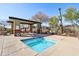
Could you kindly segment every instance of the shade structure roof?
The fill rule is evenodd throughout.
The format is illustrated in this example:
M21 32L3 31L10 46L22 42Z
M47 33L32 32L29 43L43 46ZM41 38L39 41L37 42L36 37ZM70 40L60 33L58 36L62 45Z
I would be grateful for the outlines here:
M24 23L31 24L38 23L42 23L40 22L39 22L31 20L24 19L20 18L14 17L9 16L9 19L17 20L24 21L20 23ZM9 20L8 22L12 23L13 22Z

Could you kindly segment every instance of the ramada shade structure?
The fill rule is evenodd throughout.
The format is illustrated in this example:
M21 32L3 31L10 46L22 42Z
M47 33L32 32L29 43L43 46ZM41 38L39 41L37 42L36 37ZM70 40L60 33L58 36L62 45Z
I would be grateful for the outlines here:
M30 25L30 31L32 34L32 26L33 24L37 24L37 33L41 33L41 22L39 22L31 20L24 19L15 17L11 17L10 15L9 19L10 20L6 22L11 23L11 31L13 35L14 33L15 37L17 33L21 33L22 32L21 29L20 24L26 24ZM18 26L18 30L17 28Z

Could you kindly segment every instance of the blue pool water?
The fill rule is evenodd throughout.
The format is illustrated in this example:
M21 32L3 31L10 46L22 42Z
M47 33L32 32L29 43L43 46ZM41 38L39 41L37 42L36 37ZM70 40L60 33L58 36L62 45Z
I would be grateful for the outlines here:
M36 37L38 38L34 38L22 40L22 42L30 47L35 51L39 53L43 51L50 46L54 45L55 43L55 41L46 39L42 37Z

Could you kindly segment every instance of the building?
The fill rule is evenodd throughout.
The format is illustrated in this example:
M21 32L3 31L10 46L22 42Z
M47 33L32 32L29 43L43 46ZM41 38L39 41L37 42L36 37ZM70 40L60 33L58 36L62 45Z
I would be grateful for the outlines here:
M24 19L15 17L9 17L9 21L6 21L11 24L11 33L15 35L15 37L18 33L20 36L20 33L26 33L30 32L33 33L33 25L36 24L37 24L37 29L36 33L39 33L37 34L41 33L41 23L36 21Z

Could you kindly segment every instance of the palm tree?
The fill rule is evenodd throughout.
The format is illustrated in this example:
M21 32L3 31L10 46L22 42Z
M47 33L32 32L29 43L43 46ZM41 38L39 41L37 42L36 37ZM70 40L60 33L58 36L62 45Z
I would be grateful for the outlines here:
M61 8L58 8L60 16L59 15L60 25L60 30L62 34L63 32L63 26L62 19Z
M56 27L58 24L58 18L55 16L51 17L49 21L50 29L51 34L53 31L53 27L56 28ZM55 30L56 30L57 29L55 29Z

